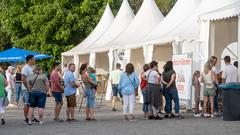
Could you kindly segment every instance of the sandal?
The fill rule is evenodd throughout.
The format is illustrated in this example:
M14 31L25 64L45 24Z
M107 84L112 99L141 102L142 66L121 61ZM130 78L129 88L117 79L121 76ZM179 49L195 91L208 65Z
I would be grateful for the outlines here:
M132 117L128 120L132 122L136 121L136 119L132 114L131 116Z
M124 118L125 121L129 121L129 119L127 115L125 115Z

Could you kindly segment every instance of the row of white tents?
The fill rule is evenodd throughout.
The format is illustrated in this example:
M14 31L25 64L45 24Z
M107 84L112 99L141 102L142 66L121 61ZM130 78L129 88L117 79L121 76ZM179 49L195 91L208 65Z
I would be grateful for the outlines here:
M62 59L63 63L74 62L79 69L80 64L87 62L92 66L96 67L97 73L104 74L113 69L113 65L117 62L115 55L121 55L123 52L127 62L133 63L136 67L137 72L140 72L143 64L156 59L160 64L160 66L168 60L171 60L173 54L192 53L193 55L193 69L201 69L203 63L212 55L214 55L220 58L223 50L230 44L236 42L238 46L240 41L240 0L178 0L165 19L154 0L144 0L143 4L138 12L135 16L127 0L124 0L117 15L114 17L110 8L107 4L104 14L94 30L92 32L84 41L69 51L62 53ZM240 51L240 47L237 48L237 58L239 61Z

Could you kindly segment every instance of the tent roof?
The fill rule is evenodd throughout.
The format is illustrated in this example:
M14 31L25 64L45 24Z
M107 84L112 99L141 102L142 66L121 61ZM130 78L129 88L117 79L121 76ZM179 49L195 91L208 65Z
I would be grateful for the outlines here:
M190 19L192 19L192 17L191 17L193 13L197 8L199 5L201 1L199 0L187 0L189 1L183 0L178 0L177 2L169 13L161 23L160 21L160 23L155 30L150 33L144 40L148 42L149 43L162 43L169 42L170 39L171 41L172 36L175 36L173 32L175 32L177 28L178 29L182 29L178 27L181 27L186 22ZM193 30L186 29L184 30L191 31ZM173 33L173 35L171 34L170 36L170 33Z
M215 20L222 19L239 15L240 13L240 0L207 0L209 1L204 1L201 6L201 11L200 9L199 13L201 20Z
M95 28L90 34L87 38L78 45L70 50L62 54L65 55L73 55L79 52L80 51L85 50L83 49L87 48L99 39L106 31L111 25L112 24L114 20L114 16L109 5L108 3L102 17L101 18L99 22Z
M116 39L104 46L101 46L101 48L97 48L94 50L99 51L108 50L111 48L134 48L138 46L140 44L136 44L140 41L150 32L162 21L164 17L156 4L154 0L144 0L144 1L140 9L132 22L127 29L120 34Z
M82 54L90 53L92 51L96 48L98 48L106 45L117 37L118 37L120 33L124 31L130 24L134 18L134 14L127 0L124 0L116 17L115 18L113 23L112 24L102 37L88 48L88 49L85 50L80 52Z
M193 7L195 4L195 8L192 11L188 10L188 16L186 16L186 18L181 21L177 20L171 20L167 22L165 22L166 18L166 21L168 16L160 23L159 27L148 36L145 40L148 44L162 44L176 40L194 40L199 39L200 27L200 26L199 22L200 16L202 20L207 19L211 20L224 18L238 15L240 12L239 7L240 0L191 0ZM176 5L177 7L177 4L185 4L183 5L188 6L184 8L190 7L189 2L191 1L186 1L188 2L187 4L185 0L179 0ZM180 10L174 14L181 13L177 16L184 14L180 12L183 11L184 7L178 9ZM174 26L176 27L171 27L173 23L176 23L177 21L177 25ZM170 28L166 31L163 27L167 27ZM164 22L166 23L164 26L161 26Z

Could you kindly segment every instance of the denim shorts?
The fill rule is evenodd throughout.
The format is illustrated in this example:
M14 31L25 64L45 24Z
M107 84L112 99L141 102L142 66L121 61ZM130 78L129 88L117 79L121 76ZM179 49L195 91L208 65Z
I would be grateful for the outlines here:
M113 84L112 87L113 96L117 97L119 93L119 95L122 99L122 95L121 92L118 88L118 84Z
M62 97L62 93L60 92L52 92L53 97L55 98L55 101L58 105L58 103L62 103L63 101Z
M29 92L29 96L30 106L32 108L36 107L41 108L45 108L47 94L43 92L33 91L34 92Z
M86 103L86 107L90 108L94 108L95 104L95 96L94 89L86 89L85 92L86 97L87 101Z
M23 91L23 95L22 99L24 104L28 106L30 105L29 96L29 92L25 89L21 90Z

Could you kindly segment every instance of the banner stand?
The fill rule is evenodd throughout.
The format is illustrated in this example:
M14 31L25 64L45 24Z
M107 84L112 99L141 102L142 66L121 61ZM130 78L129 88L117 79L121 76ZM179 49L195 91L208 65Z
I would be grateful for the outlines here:
M187 111L192 109L192 103L193 99L192 94L192 72L193 62L192 62L193 57L192 53L185 53L183 54L177 54L173 55L172 59L174 67L174 69L176 73L176 83L179 96L180 102L180 104L186 106Z

